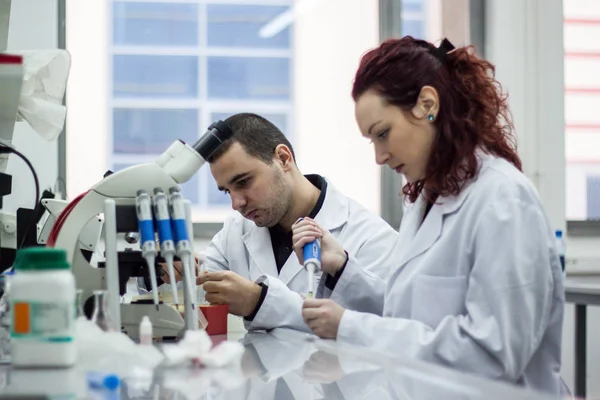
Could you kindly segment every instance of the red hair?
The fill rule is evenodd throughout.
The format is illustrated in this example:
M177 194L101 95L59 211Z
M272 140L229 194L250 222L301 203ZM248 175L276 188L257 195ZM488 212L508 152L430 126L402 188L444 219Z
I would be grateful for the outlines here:
M424 179L404 185L403 193L411 202L415 201L424 189L427 200L433 202L438 196L457 195L466 182L476 176L479 167L476 156L476 149L480 148L487 153L506 159L521 171L521 161L516 151L514 128L507 102L507 95L503 92L500 84L495 78L495 66L475 55L473 46L462 47L446 54L429 42L407 36L400 39L387 40L363 56L356 74L351 95L356 102L363 93L371 89L377 92L390 104L409 112L415 105L422 87L430 86L436 89L439 97L439 112L434 122L437 133Z

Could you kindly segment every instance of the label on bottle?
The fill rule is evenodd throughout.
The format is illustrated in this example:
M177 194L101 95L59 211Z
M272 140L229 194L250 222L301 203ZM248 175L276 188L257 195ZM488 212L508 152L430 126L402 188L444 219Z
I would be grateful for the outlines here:
M49 342L71 342L73 338L75 308L73 302L45 302L25 301L16 299L11 301L12 324L11 325L11 338Z

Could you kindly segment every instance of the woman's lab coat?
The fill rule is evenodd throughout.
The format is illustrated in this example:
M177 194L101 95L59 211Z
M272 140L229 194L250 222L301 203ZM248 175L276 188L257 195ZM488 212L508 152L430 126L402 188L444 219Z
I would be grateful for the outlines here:
M396 261L386 286L383 317L347 310L342 318L337 337L339 341L366 346L376 350L418 358L495 379L499 379L552 393L560 393L561 340L564 302L563 278L553 232L534 187L524 175L506 161L480 152L478 156L481 162L480 174L456 196L440 198L423 221L425 202L421 198L407 209L401 227L394 257ZM351 259L330 298L337 300L337 287L362 285L365 291L370 285L358 283L358 261Z
M285 327L309 331L301 317L302 300L300 294L306 295L308 289L307 273L293 251L279 273L278 273L268 228L259 228L251 221L237 213L227 219L222 230L215 236L203 255L205 261L204 266L209 270L230 270L257 283L264 282L268 287L267 295L257 314L252 321L244 320L247 330ZM387 256L397 240L397 232L378 216L342 194L327 180L327 192L322 206L315 218L316 222L329 231L343 246L348 253L361 260L361 266L355 270L360 277L370 283L371 292L365 293L361 291L346 292L339 290L339 296L344 299L344 305L348 308L381 315L383 308L383 295L386 283L381 279L389 273ZM314 289L318 286L321 274L315 274Z

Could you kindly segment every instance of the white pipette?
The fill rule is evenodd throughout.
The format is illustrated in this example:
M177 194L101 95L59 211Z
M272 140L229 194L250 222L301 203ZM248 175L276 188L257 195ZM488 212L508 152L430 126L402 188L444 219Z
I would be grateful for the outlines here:
M157 253L156 245L154 237L154 227L153 223L151 199L147 192L140 190L137 192L136 203L136 211L140 236L140 244L142 252L142 256L146 259L149 270L154 303L158 311L159 302L155 264Z
M175 249L171 226L171 222L167 197L161 188L155 188L153 201L155 220L159 239L161 256L164 258L167 263L173 298L173 300L178 306L179 302L178 293L176 280L173 263L174 263Z
M196 300L195 289L195 275L193 268L193 260L187 227L185 208L184 200L177 187L169 188L170 195L169 199L171 216L172 228L177 254L180 257L185 275L190 279L185 279L186 283L185 288L191 301L191 305L193 310L195 309Z

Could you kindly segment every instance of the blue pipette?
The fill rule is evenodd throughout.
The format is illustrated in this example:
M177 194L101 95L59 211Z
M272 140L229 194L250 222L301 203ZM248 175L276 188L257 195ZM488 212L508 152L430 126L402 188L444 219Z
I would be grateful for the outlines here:
M152 291L155 305L158 311L159 302L155 264L157 253L156 245L154 235L154 229L152 213L152 206L150 197L147 192L140 190L137 193L136 202L136 210L139 230L140 232L140 246L142 251L142 255L146 260L149 268Z
M186 278L186 289L192 305L192 309L195 309L196 297L194 294L195 280L195 275L192 263L192 252L187 229L186 217L184 201L177 187L173 187L168 191L170 192L169 201L170 205L172 229L176 248L177 256L180 257Z
M173 263L175 254L175 247L173 238L169 211L168 200L166 195L161 188L155 188L153 202L154 210L154 214L160 245L160 251L161 255L166 261L171 284L173 298L174 304L179 304L177 285L176 280Z
M304 266L308 273L308 298L313 298L313 291L314 273L320 271L321 265L321 246L320 241L318 238L313 241L303 246L303 250Z

